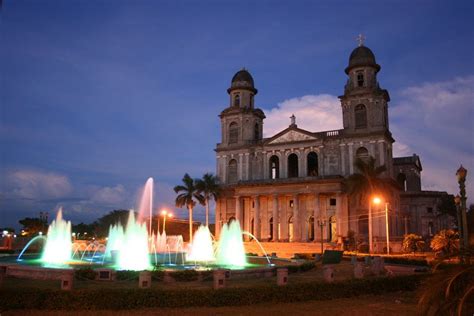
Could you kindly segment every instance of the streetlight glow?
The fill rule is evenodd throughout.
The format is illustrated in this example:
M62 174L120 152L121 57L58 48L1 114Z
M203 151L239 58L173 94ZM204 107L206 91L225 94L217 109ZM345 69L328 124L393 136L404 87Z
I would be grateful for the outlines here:
M378 197L374 197L373 199L373 203L378 205L379 204L381 203L381 199Z

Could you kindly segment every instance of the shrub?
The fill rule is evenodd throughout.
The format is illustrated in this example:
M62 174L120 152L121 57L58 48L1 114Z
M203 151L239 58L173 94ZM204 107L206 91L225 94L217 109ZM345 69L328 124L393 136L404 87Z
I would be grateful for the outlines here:
M423 251L423 250L425 243L422 238L421 236L414 234L408 234L404 236L403 245L403 249L405 252L409 252L413 253L417 251Z
M446 230L442 230L432 238L430 246L437 256L447 256L451 255L455 253L459 250L459 234L450 228Z
M74 275L75 279L80 280L93 280L96 278L97 274L97 272L90 268L81 268L83 269L78 269L74 271Z
M151 273L152 280L157 281L163 281L165 272L161 270L153 270Z
M425 258L409 257L384 257L384 262L387 263L397 264L412 265L428 266L429 265L426 259Z
M295 253L293 258L296 259L313 260L314 260L314 258L313 254L309 253Z
M134 289L116 288L80 289L69 291L29 288L0 289L0 310L25 309L55 310L113 309L111 310L165 307L230 306L257 304L264 302L299 302L311 300L322 300L353 297L358 295L375 294L398 291L411 291L417 288L424 276L417 275L388 278L355 279L342 282L326 283L313 282L297 283L290 283L284 287L278 287L272 284L249 287L231 287L219 290L207 289L192 289L188 288L178 289Z
M179 282L189 282L198 280L199 276L199 272L195 270L182 270L180 271L175 271L170 273L170 276L175 280Z
M138 280L140 271L124 270L120 270L122 271L116 271L116 279L125 281L126 280Z

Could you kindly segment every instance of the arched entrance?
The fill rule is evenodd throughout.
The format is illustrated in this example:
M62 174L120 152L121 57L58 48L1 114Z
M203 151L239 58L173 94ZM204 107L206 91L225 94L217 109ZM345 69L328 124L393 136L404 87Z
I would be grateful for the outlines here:
M298 177L298 156L294 153L293 153L288 156L288 178Z

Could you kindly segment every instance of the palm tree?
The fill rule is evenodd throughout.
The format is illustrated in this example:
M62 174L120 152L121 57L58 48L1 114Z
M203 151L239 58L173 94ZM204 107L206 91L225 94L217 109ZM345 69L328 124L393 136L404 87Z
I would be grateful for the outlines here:
M203 175L202 179L196 179L196 186L198 191L203 197L206 210L206 226L210 225L209 224L209 204L211 197L216 202L220 192L220 188L219 186L217 177L211 173L207 173Z
M182 180L184 185L178 185L174 187L175 193L179 193L175 200L176 206L180 208L186 206L189 212L189 242L192 243L192 236L193 214L193 209L196 204L196 201L202 204L204 200L203 196L197 190L195 181L186 173Z
M357 158L354 163L355 169L359 171L349 176L346 182L348 193L352 195L359 195L361 201L366 199L368 202L368 206L369 212L368 217L369 221L368 225L369 237L369 250L371 253L373 249L372 242L372 226L371 197L376 193L385 193L386 197L390 191L390 185L392 181L388 178L383 178L382 176L386 169L385 165L376 166L375 158L370 156L366 159Z

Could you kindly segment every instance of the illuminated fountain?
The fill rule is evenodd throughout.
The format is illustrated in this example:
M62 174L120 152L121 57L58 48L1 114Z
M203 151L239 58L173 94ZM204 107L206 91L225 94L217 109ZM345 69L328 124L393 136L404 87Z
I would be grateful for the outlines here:
M196 232L193 237L193 241L189 251L186 257L187 261L196 262L207 263L214 262L215 258L213 242L211 234L207 226L200 226Z
M43 263L54 265L62 265L72 260L72 256L71 225L70 221L65 221L62 217L62 209L59 209L56 219L52 222L48 229L47 237L46 242L41 259Z
M234 269L242 269L249 266L245 253L242 235L247 234L256 240L267 258L269 265L270 261L264 250L252 234L242 231L237 220L223 226L218 241L213 240L213 237L207 226L201 226L194 235L193 242L187 246L187 252L185 249L182 236L167 236L166 232L156 233L146 228L151 228L151 211L153 207L153 179L149 178L146 182L139 200L139 211L136 217L134 210L130 211L127 223L124 228L120 223L110 226L106 245L95 240L86 244L78 242L73 244L71 240L71 222L63 220L62 209L59 210L56 218L51 224L48 230L47 236L37 236L30 241L20 254L16 261L28 264L28 260L22 258L23 254L32 243L44 241L45 245L41 256L33 261L49 267L62 267L73 265L100 265L112 267L118 270L145 270L153 268L153 263L168 268L179 265L183 268L209 268L222 267ZM150 227L146 226L150 215Z
M116 265L119 270L145 270L151 268L148 245L148 235L146 225L145 223L140 223L135 220L135 216L133 211L130 211L128 221L124 231L123 238L118 244ZM117 237L119 237L117 233Z
M245 267L247 263L240 225L238 221L235 220L223 225L218 244L216 256L216 264L220 266L239 267Z

